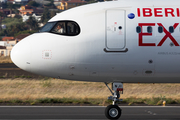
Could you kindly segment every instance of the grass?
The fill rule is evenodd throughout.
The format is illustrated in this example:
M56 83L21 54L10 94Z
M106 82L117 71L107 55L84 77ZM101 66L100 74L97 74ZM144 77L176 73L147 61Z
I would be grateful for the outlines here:
M106 100L108 99L106 98L112 94L109 91L103 83L87 82L70 81L66 80L48 78L40 79L36 79L20 77L19 78L9 79L0 79L0 103L27 103L31 105L35 105L39 103L45 104L43 103L77 104L89 104L104 105L111 104L111 101ZM157 105L162 105L163 101L166 101L167 104L171 104L180 103L180 84L124 84L124 94L121 95L121 98L124 99L122 103L126 103L130 105L138 104Z
M12 63L12 61L10 57L8 56L1 56L0 59L0 63Z
M0 103L9 103L14 104L21 103L33 105L42 104L49 104L47 103L56 104L76 104L97 105L105 106L111 104L112 102L108 100L104 99L92 98L83 98L85 99L79 98L45 98L29 99L25 100L19 99L15 98L17 99L2 99L1 98ZM125 103L129 105L137 105L141 104L152 105L163 105L163 101L158 98L151 98L141 99L131 98L127 98L121 103ZM180 104L180 100L176 100L168 99L164 101L166 101L166 104Z
M105 105L110 104L107 100L97 99L89 99L73 98L40 98L38 99L32 99L34 100L30 99L29 100L13 99L4 99L0 100L0 103L9 103L14 104L21 103L33 105L40 104L45 104L49 103L54 104L79 104L94 105Z
M51 80L45 80L42 82L42 86L45 87L51 87L52 85Z
M14 76L14 78L33 78L30 76L20 75L22 76ZM5 78L5 77L4 76L4 78Z

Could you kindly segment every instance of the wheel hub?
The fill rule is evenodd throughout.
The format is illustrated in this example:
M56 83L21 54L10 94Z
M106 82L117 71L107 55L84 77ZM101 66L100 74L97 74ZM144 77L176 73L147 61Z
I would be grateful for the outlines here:
M116 117L118 114L118 110L114 108L111 108L109 111L109 115L112 117Z

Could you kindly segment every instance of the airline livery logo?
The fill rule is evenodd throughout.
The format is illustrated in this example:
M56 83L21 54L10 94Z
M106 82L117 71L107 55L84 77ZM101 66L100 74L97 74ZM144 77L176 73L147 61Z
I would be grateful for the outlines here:
M137 8L137 16L140 17L180 17L180 12L179 8Z
M161 23L138 23L138 27L142 28L141 29L141 31L142 32L138 33L139 41L139 46L162 46L164 42L168 39L169 40L176 46L180 46L176 39L174 37L171 33L172 33L174 32L169 32L168 28L165 28L163 24ZM180 17L180 10L179 10L180 8L137 8L137 16L140 17ZM144 42L143 36L152 36L153 33L151 32L143 32L143 26L152 27L157 25L159 27L163 28L163 30L164 36L162 38L159 43L150 43ZM174 31L175 30L179 24L180 23L175 23L171 24L171 26L172 27Z

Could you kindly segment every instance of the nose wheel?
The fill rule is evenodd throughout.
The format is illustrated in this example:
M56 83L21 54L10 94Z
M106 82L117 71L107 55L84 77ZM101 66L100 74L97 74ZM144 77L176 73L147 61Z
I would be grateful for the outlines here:
M105 112L105 116L109 119L118 119L121 115L121 109L116 105L110 105L106 107Z
M120 118L121 114L121 110L118 106L118 102L122 101L123 100L118 98L120 98L120 90L122 94L123 92L123 84L121 83L112 83L112 90L109 88L108 83L105 83L108 88L112 94L113 96L108 97L109 100L112 100L112 105L107 106L105 110L105 116L109 119L116 119Z

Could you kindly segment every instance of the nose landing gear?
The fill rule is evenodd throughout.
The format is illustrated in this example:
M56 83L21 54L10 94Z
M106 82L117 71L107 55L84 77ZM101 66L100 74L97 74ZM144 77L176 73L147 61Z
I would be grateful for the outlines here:
M121 110L118 106L118 102L119 102L123 100L118 98L120 98L120 90L123 95L123 84L121 83L112 83L112 90L109 88L108 83L105 83L108 88L112 94L113 96L108 97L108 99L113 101L112 105L107 106L105 110L105 116L109 119L118 119L121 115Z

